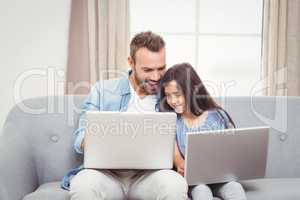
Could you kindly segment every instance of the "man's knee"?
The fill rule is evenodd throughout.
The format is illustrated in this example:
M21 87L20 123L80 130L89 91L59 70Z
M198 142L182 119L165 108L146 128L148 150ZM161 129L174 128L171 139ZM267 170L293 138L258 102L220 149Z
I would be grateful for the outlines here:
M158 176L158 183L161 187L160 186L159 196L164 196L169 198L166 199L187 199L188 186L186 181L181 175L176 172L172 170L160 170Z
M71 181L69 195L70 193L71 200L92 199L90 200L118 199L122 199L123 197L123 192L120 185L116 182L114 182L112 178L108 177L107 175L96 170L85 169L78 173Z

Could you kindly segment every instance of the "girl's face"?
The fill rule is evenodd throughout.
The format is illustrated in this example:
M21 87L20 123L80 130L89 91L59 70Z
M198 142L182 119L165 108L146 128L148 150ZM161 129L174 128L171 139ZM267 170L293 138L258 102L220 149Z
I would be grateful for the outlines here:
M166 94L166 99L168 104L177 114L181 114L185 112L186 108L185 98L183 93L182 92L177 86L177 84L175 80L173 80L166 84L166 85L164 88L165 96Z

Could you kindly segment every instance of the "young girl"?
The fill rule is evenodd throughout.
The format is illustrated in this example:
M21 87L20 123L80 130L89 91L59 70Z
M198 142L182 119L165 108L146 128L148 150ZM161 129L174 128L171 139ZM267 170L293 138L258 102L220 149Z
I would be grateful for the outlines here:
M184 155L186 142L185 137L187 132L223 129L235 127L234 123L229 115L226 111L216 104L212 97L210 96L198 75L190 64L186 63L182 63L173 66L167 71L161 81L160 100L160 107L161 111L175 111L177 114L177 125L176 142L174 156L174 165L178 173L184 176ZM246 195L241 185L235 181L221 184L201 185L190 187L190 194L193 200L213 200L213 194L225 200L246 200Z

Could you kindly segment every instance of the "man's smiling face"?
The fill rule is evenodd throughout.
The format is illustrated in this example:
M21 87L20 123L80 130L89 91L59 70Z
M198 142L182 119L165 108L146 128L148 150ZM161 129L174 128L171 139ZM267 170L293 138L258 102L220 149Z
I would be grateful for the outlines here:
M160 51L156 52L151 51L146 48L141 48L136 51L135 57L134 61L130 56L129 61L129 63L131 67L133 72L132 74L134 77L135 81L139 86L139 87L143 89L145 93L150 95L158 93L157 92L160 80L166 71L166 57L165 48L160 49Z

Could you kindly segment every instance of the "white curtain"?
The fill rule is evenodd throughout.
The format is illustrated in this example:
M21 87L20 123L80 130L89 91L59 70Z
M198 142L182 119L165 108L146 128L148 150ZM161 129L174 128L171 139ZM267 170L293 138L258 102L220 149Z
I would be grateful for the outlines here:
M99 80L114 78L119 76L123 73L127 71L128 67L127 62L127 58L129 54L129 39L130 35L129 24L129 0L88 0L88 21L89 43L90 79L92 84Z
M66 74L66 81L65 94L87 94L90 89L90 75L89 58L88 33L87 6L87 2L82 0L72 0L71 7L70 25L69 32L68 56L68 60Z
M264 81L265 87L264 94L271 96L279 95L300 96L300 20L300 0L264 0L264 10L263 33L262 69L262 78Z

